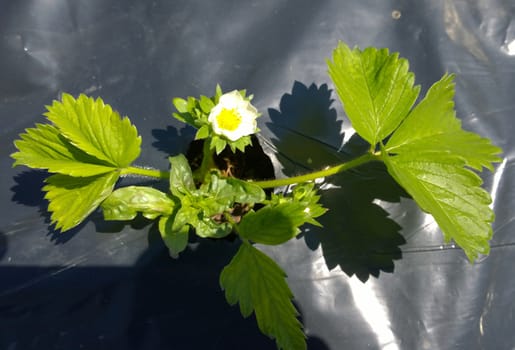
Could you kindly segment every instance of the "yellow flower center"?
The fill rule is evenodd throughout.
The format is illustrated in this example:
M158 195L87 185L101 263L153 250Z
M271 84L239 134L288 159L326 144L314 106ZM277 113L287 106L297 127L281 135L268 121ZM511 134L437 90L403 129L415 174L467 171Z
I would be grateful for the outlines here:
M228 109L223 108L216 118L217 120L218 126L222 129L223 129L230 131L234 131L240 126L242 117L233 109L228 110Z

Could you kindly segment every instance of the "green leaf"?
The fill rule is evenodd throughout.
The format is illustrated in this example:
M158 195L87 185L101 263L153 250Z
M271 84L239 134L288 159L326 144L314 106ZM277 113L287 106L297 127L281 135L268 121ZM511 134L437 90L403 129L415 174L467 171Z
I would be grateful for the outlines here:
M383 150L383 157L389 172L406 190L423 209L432 215L442 230L446 241L453 239L465 252L471 262L481 254L486 254L490 251L488 242L492 235L491 224L495 215L489 205L491 201L490 194L480 187L483 181L468 168L480 170L483 166L492 169L491 163L499 160L498 155L501 150L491 144L489 140L461 129L460 121L456 119L452 99L455 92L451 76L444 76L441 80L433 85L422 102L415 108L392 136Z
M212 173L209 181L203 184L199 189L199 195L206 197L207 200L220 202L227 206L231 206L234 202L243 203L255 203L262 202L266 196L262 188L252 183L234 178L221 178L218 173Z
M138 212L141 212L143 216L149 219L154 219L161 215L166 216L171 215L174 210L175 204L173 200L166 194L154 188L139 186L129 186L118 189L113 192L105 199L101 205L105 220L131 220L135 218Z
M238 150L244 153L246 146L251 145L252 145L252 143L251 136L244 136L235 141L226 140L228 141L226 141L229 145L233 153L235 153L237 149Z
M493 171L492 163L500 161L499 154L501 149L491 144L490 140L483 138L476 134L462 130L460 120L456 118L453 100L454 90L453 75L444 75L441 80L433 85L428 91L426 96L413 110L391 137L385 146L385 150L390 153L401 153L408 152L412 153L423 152L433 152L462 158L470 168L481 170L483 166Z
M194 119L190 113L172 113L173 117L182 122L193 126L196 127L196 120Z
M212 108L215 106L212 100L209 98L205 96L201 95L200 97L199 104L201 109L205 114L209 114L210 113Z
M199 128L195 136L195 140L205 139L205 138L209 137L210 130L208 125L203 125L203 126Z
M280 204L291 203L298 203L299 205L296 209L296 215L297 219L296 222L297 226L307 223L321 227L322 225L314 219L324 214L327 210L319 202L320 197L317 193L314 182L307 182L305 183L301 183L294 186L290 194L286 195L282 194L272 194L272 198L267 202L273 207Z
M196 234L201 237L206 238L222 238L228 236L232 231L232 227L229 223L225 222L219 223L216 222L212 219L208 217L204 217L194 222L194 226Z
M169 250L169 253L172 258L177 258L179 254L187 248L189 230L189 226L185 224L182 220L178 220L176 215L172 216L164 216L160 218L158 226L162 238L165 244Z
M36 128L28 128L25 133L20 135L20 139L13 142L19 151L11 155L15 160L13 166L21 165L25 165L32 168L42 169L46 169L50 172L63 174L73 176L91 176L113 171L115 168L85 153L74 146L64 137L63 137L55 126L46 124L36 124Z
M129 166L140 154L141 139L138 135L136 128L132 125L127 117L123 118L109 106L105 104L100 98L94 99L81 94L78 99L74 99L71 95L63 94L62 101L54 101L52 105L47 107L48 111L45 115L72 144L84 152L114 167L121 168Z
M188 161L184 155L181 154L173 157L169 157L169 159L171 166L170 176L169 180L170 184L170 190L174 195L178 196L183 195L189 191L194 190L195 186L193 177L191 169L189 165Z
M488 254L489 250L488 242L492 236L491 224L494 219L494 214L489 206L491 199L488 193L480 187L482 181L475 173L463 167L465 163L451 157L439 155L433 152L426 153L407 153L391 157L386 157L385 162L389 172L396 180L410 194L420 207L433 216L443 232L446 241L453 239L465 252L471 261L475 260L479 254Z
M216 153L216 154L220 154L225 148L227 144L226 140L216 135L213 135L211 139L210 145L210 149L215 149Z
M230 305L239 304L242 315L247 318L254 310L260 331L276 340L277 348L287 350L299 350L306 349L306 343L301 324L297 318L298 313L291 301L293 296L285 280L286 275L274 261L245 241L230 263L223 270L220 277L221 288L225 290L226 299Z
M281 244L296 236L301 231L297 228L305 223L305 212L306 208L303 204L296 202L286 202L273 206L266 206L255 212L251 211L244 216L238 226L238 231L241 237L245 238L257 243L272 245L276 245Z
M232 205L234 201L235 194L232 187L228 183L226 179L220 178L218 174L214 173L210 173L209 181L203 183L196 195L195 204L202 208L207 215L210 216L224 211Z
M174 98L172 101L173 104L179 113L185 113L189 112L188 107L188 102L185 100L181 98Z
M221 86L218 84L217 84L215 89L214 102L216 105L219 101L219 99L222 95L223 94Z
M396 129L402 120L408 113L417 98L420 88L414 86L414 74L408 71L409 67L407 60L398 58L398 53L391 54L385 49L368 48L363 51L357 48L352 50L341 41L333 52L333 61L328 61L329 74L334 83L338 94L344 106L345 111L357 133L372 145L376 145Z
M327 212L327 209L322 206L319 202L320 197L317 193L315 187L315 183L311 182L306 183L302 183L297 185L293 188L292 195L293 200L301 203L304 208L303 213L304 217L304 221L313 225L321 227L322 226L315 218L319 217Z
M230 177L226 179L227 184L231 186L232 192L232 198L233 202L246 203L257 203L261 202L265 199L266 195L263 189L260 187L247 181L241 180L234 178Z
M112 172L106 174L87 177L75 177L59 174L52 175L46 179L46 184L43 189L46 193L45 198L50 201L48 208L51 213L51 221L55 224L56 228L65 231L70 229L80 224L91 212L95 210L104 199L111 193L118 178L118 172Z

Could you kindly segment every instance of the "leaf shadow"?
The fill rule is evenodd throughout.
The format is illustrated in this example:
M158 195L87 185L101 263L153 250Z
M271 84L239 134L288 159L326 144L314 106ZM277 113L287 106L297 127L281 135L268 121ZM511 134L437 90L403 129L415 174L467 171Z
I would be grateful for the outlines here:
M407 197L406 193L388 174L383 163L373 162L326 179L321 185L321 203L330 210L319 219L324 228L307 227L303 234L306 244L313 250L321 247L327 267L333 269L338 266L349 276L356 275L361 281L365 281L371 276L378 277L381 272L394 272L394 261L403 258L400 246L405 243L404 237L400 234L401 228L377 202L379 200L390 202L399 202L401 197ZM286 93L281 98L279 110L269 109L271 122L268 126L275 136L271 141L277 152L277 157L285 175L292 176L315 169L319 169L355 158L367 151L369 144L355 134L343 145L342 121L338 120L336 111L332 106L331 92L325 83L319 87L312 83L309 87L299 82L294 82L291 94Z
M19 204L34 207L38 207L38 211L43 218L47 229L47 236L49 236L51 241L57 245L66 243L82 230L84 226L91 222L94 224L97 232L106 233L117 233L122 231L125 227L129 226L134 229L141 229L150 224L150 221L140 216L130 221L105 221L101 213L98 209L94 211L79 225L65 232L61 232L60 230L56 230L51 220L51 214L48 210L48 200L45 199L45 195L43 188L45 185L45 179L49 176L48 172L41 170L28 170L17 174L14 178L16 184L10 189L13 193L12 201ZM153 185L158 188L160 184L155 185L154 182L143 182L148 186ZM122 184L126 183L131 185L131 178L127 181L121 180ZM141 181L133 181L134 182L141 185Z
M56 244L62 244L67 242L79 232L81 228L89 218L76 227L63 233L55 229L51 222L51 214L48 210L48 202L45 198L45 194L43 188L45 185L45 180L49 175L47 171L41 170L27 170L29 171L24 171L14 176L14 181L17 183L10 189L13 193L12 201L16 203L32 207L38 207L39 214L44 218L44 222L48 228L47 235Z
M195 133L194 128L190 126L186 126L179 130L175 127L171 126L167 126L166 129L152 129L151 132L155 140L152 144L156 149L168 155L172 155L185 152L190 141L194 139Z

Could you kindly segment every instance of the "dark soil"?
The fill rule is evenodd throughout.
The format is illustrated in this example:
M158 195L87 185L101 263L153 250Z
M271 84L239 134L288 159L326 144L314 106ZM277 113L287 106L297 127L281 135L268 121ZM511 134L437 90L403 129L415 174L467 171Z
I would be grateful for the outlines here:
M245 153L237 150L234 154L228 147L218 155L215 154L214 159L217 168L229 176L247 180L267 180L275 178L273 164L269 157L264 153L257 137L252 135L252 145L245 147ZM187 152L186 156L193 171L199 168L202 160L204 140L193 140Z

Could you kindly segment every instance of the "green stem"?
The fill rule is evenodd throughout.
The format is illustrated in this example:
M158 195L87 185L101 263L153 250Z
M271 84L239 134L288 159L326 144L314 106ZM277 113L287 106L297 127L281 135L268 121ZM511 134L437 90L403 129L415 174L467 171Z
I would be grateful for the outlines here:
M170 173L166 171L162 171L157 169L151 169L132 166L127 167L120 170L120 174L121 176L128 175L137 175L154 178L161 179L168 179L170 175Z
M326 168L322 170L302 175L286 178L270 180L251 182L263 188L271 188L289 185L303 182L310 181L320 178L327 177L350 169L371 161L374 160L378 160L381 158L376 154L371 153L367 153L359 157L350 161Z
M214 156L214 150L211 150L210 145L211 141L210 137L204 140L202 161L200 167L195 172L194 176L197 180L202 182L205 178L206 175L211 169L216 167L214 161L213 154Z
M312 181L316 179L330 176L351 169L368 162L376 160L380 160L380 155L373 153L367 153L359 157L350 161L333 166L319 171L292 177L279 179L260 181L253 181L252 183L264 188L271 188L289 185L303 182ZM131 166L120 170L121 175L137 175L160 179L169 179L170 172L153 169L143 168ZM212 156L213 152L209 150L209 145L207 146L208 158L204 157L198 175L201 180L214 165L214 161Z

